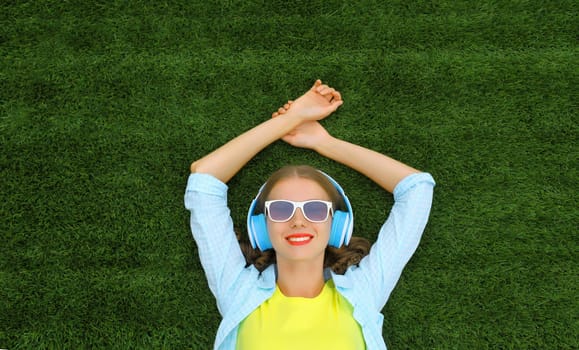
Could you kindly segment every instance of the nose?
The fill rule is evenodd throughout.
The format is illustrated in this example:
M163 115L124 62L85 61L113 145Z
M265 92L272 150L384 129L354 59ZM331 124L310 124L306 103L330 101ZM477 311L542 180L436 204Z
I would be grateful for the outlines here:
M297 227L299 226L304 227L306 223L307 219L304 216L301 208L297 208L293 216L290 220L291 226L293 227Z

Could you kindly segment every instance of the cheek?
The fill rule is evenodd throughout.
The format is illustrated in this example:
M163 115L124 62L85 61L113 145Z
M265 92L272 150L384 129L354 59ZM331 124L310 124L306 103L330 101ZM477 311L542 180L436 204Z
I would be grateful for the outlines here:
M318 232L319 235L324 237L327 240L329 240L330 233L331 227L331 221L327 221L327 222L320 224L319 223Z
M285 230L283 226L282 227L283 223L277 223L271 222L268 220L266 224L268 234L270 238L270 239L276 236L278 236L282 235L283 231Z

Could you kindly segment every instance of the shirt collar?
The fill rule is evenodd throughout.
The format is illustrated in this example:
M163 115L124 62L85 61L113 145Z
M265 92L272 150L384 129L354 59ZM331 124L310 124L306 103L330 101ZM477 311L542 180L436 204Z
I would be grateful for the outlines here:
M276 272L275 267L272 263L272 265L268 266L265 270L261 272L258 278L257 284L259 288L264 289L275 289L276 283Z

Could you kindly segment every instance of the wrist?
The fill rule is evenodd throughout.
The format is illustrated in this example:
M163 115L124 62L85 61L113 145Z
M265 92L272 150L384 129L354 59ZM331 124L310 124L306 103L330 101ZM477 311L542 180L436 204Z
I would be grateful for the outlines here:
M298 116L289 114L290 113L285 113L273 118L272 118L264 123L271 123L276 125L280 128L280 132L284 135L298 126L303 122Z
M284 113L285 114L279 115L286 118L296 124L296 126L299 125L304 122L307 121L307 117L306 119L303 114L302 114L297 111L293 110L291 108Z
M312 150L325 157L329 157L330 158L331 153L335 148L335 146L340 140L334 137L328 133L326 133L322 138L321 136L316 145L312 146Z

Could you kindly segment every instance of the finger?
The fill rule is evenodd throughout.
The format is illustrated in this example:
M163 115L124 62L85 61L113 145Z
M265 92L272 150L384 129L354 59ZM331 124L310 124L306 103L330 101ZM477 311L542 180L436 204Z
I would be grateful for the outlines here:
M332 106L334 106L334 111L338 109L344 102L343 100L339 100L339 101L334 102L336 103L332 103Z
M323 89L320 91L318 93L326 97L330 96L329 97L331 98L332 97L331 94L335 91L337 91L334 88L328 87L324 89Z
M322 81L319 79L317 79L314 83L314 85L312 87L313 91L315 89L322 84Z
M332 113L338 109L343 103L343 101L341 100L337 101L332 101L330 105L327 106L329 113Z
M318 87L317 91L322 94L326 94L332 91L335 91L335 89L327 85L323 85L319 87Z
M284 114L286 111L284 108L280 107L277 112L280 114Z
M286 103L284 106L285 111L286 110L290 108L290 104Z
M319 92L323 91L325 89L329 88L329 86L325 84L323 84L318 86L317 85L316 91Z
M272 118L274 118L278 116L280 114L277 112L273 112L272 114Z
M333 101L337 101L342 100L342 99L341 95L339 91L333 91L332 94Z

